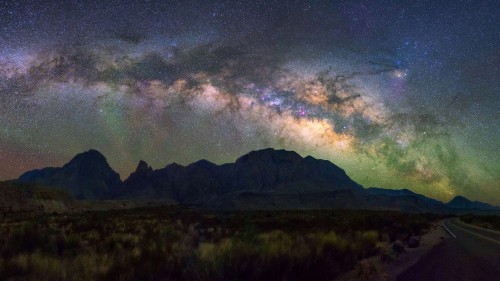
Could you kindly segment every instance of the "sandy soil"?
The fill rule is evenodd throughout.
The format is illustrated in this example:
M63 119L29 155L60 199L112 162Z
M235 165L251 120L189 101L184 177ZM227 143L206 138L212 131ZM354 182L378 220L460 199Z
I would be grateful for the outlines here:
M432 226L431 230L422 236L420 240L420 246L416 248L408 248L405 244L405 252L400 255L393 261L389 263L383 263L381 260L381 254L361 261L360 262L353 271L346 273L335 279L335 281L351 281L356 280L379 281L395 281L398 275L416 263L419 259L421 257L431 249L445 239L450 237L443 228L443 221L439 221ZM380 243L381 252L387 251L391 252L389 243Z

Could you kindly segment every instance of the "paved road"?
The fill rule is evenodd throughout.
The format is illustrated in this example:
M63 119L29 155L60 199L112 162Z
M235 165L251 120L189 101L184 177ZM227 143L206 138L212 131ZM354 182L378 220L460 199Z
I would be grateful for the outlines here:
M410 281L414 280L423 281L430 281L434 280L445 281L451 280L456 281L480 281L485 280L500 281L500 233L474 227L465 224L455 219L445 221L445 225L457 238L451 236L430 251L425 255L413 266L399 275L397 281Z

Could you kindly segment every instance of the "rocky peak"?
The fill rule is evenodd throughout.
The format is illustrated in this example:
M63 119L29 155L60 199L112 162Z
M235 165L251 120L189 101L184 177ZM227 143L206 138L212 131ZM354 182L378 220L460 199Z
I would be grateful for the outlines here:
M100 152L98 150L92 149L88 149L90 150L77 154L70 162L70 163L74 161L96 160L99 161L106 161L106 159L104 155Z
M188 168L210 168L217 167L217 165L207 160L203 159L188 165Z
M293 151L289 151L281 149L282 150L277 150L270 148L259 150L257 151L253 151L241 157L236 160L235 164L241 164L251 162L269 162L267 161L274 162L299 162L304 159L297 153Z
M499 207L493 206L489 204L477 201L472 201L462 196L456 196L448 203L447 204L448 206L453 208L468 209L492 210L496 210L500 209Z
M77 199L100 199L108 197L118 188L121 183L120 176L109 165L105 157L97 150L92 149L77 155L70 161L61 168L48 168L26 172L19 179L25 182L31 182L50 186L65 188L71 195Z
M153 171L152 167L148 165L145 161L141 160L140 160L138 165L135 171L135 174L146 174Z
M104 155L99 152L99 151L92 149L88 150L88 151L78 154L71 160L66 164L62 167L72 167L76 166L81 167L95 167L100 169L105 168L111 170L111 168L108 163Z
M449 204L464 203L469 203L473 202L471 201L466 198L462 196L458 195L459 196L455 196L449 203Z

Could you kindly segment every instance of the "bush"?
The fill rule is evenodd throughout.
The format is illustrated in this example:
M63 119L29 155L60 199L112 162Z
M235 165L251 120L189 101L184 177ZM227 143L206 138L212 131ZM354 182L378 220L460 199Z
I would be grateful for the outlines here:
M35 251L39 251L52 254L56 252L56 247L53 232L49 228L38 225L38 224L26 222L18 226L13 227L10 232L2 252L6 255L13 255L17 253L31 253Z
M86 213L74 215L55 215L40 217L16 215L7 219L0 229L0 280L66 280L70 281L93 280L271 280L331 280L342 273L353 269L359 260L377 253L376 245L379 240L394 240L424 231L432 217L391 212L357 211L284 211L213 213L176 207L151 208ZM372 271L370 267L364 266L360 278L368 278Z
M29 277L30 280L45 280L50 281L66 279L64 277L65 271L61 265L60 260L47 256L38 252L31 254L21 254L11 258L4 273L6 280L10 277L15 277L24 276Z

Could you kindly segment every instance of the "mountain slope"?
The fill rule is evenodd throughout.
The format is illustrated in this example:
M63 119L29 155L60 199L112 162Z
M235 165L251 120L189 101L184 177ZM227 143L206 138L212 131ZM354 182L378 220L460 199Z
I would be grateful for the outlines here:
M52 188L44 187L30 183L23 183L9 181L5 182L0 182L0 212L47 212L51 213L56 212L60 213L65 212L73 212L81 210L79 204L66 192Z
M181 203L196 204L203 204L218 199L235 197L231 196L224 197L222 195L244 193L302 194L346 190L362 190L361 186L350 179L344 171L329 161L319 160L309 157L303 158L295 152L282 150L267 149L251 152L237 159L235 163L217 165L206 160L201 160L184 167L175 163L154 171L144 162L139 163L137 170L124 182L122 192L119 197L123 198L172 199Z
M39 184L47 186L59 187L66 190L76 199L82 200L85 199L104 199L114 194L121 184L119 174L114 171L108 164L106 159L101 153L96 150L89 150L89 151L76 155L73 159L62 167L58 168L53 167L29 171L20 176L19 181Z
M493 206L489 204L477 201L472 201L462 196L456 196L449 202L447 204L448 207L456 209L471 210L500 210L500 208L498 207Z
M340 168L329 161L316 159L310 156L302 157L295 152L270 148L251 152L239 158L233 163L217 165L206 160L201 160L185 166L174 163L168 165L163 168L155 170L144 161L140 161L136 169L125 181L121 182L118 174L111 169L103 155L96 150L92 150L79 154L62 167L29 171L21 176L18 181L56 187L67 191L77 199L93 200L110 199L119 199L145 201L158 201L182 204L214 209L319 209L326 208L398 210L408 212L433 212L437 213L500 212L499 208L480 202L474 202L459 196L447 204L406 189L397 190L378 188L365 189L354 181Z

